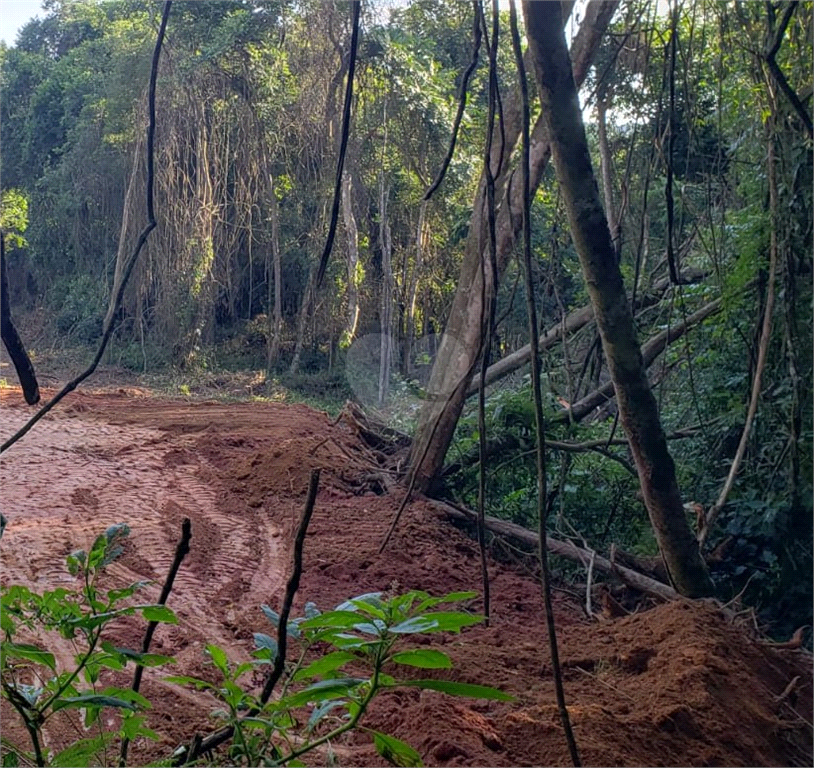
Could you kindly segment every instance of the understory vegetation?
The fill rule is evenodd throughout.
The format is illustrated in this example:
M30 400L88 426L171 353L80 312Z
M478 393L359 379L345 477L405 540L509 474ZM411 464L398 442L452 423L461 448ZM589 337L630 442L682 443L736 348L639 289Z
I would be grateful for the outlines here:
M157 225L132 273L104 362L139 375L168 376L186 396L232 372L252 372L249 397L292 396L334 411L356 398L383 422L411 433L431 392L431 374L457 289L482 166L490 95L484 50L472 76L455 149L438 193L426 195L444 162L473 45L472 3L426 0L390 6L364 3L336 242L320 289L315 278L331 214L349 56L350 18L347 4L324 0L207 0L174 5L158 77L155 171ZM598 47L579 93L594 165L642 351L693 533L699 535L719 598L753 607L764 630L781 639L812 620L812 108L812 3L721 3L708 0L674 0L666 11L654 0L622 0ZM97 3L45 0L42 16L23 27L13 47L2 47L2 227L6 240L11 307L34 362L56 352L90 360L97 347L122 254L132 246L145 219L145 90L161 11L158 3L119 0ZM659 554L634 463L619 420L608 369L554 172L547 168L532 201L532 285L540 324L550 532L604 552L612 545L644 557ZM534 414L518 242L499 277L487 373L486 432L486 512L533 529L537 520ZM437 490L469 506L477 505L480 431L473 389L455 434ZM95 706L68 682L61 691L19 689L13 702L33 735L48 705ZM413 618L421 599L413 595L385 602L364 597L340 610L394 626ZM279 760L270 732L287 727L284 710L273 711L238 743L248 764ZM508 31L497 42L497 86L505 103L518 88ZM232 667L213 647L209 654L235 696L224 703L234 719L247 702L237 680L249 667ZM343 701L353 721L375 684L344 677ZM4 671L22 660L50 667L51 659L4 644ZM734 483L702 536L703 513L715 506L734 462ZM5 592L21 614L51 598ZM391 655L390 634L376 646L373 676ZM376 746L412 759L407 748L375 733ZM299 626L333 643L316 613ZM338 647L324 658L349 661L358 648ZM119 651L105 650L110 666L128 661ZM77 618L56 616L55 628Z

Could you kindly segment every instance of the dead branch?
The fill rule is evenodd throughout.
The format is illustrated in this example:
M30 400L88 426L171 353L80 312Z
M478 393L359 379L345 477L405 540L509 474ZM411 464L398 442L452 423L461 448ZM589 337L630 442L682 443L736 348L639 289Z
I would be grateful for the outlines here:
M537 346L540 352L552 347L563 339L564 335L572 334L594 321L593 309L589 304L571 312L540 338ZM531 345L527 344L520 349L504 357L490 366L487 371L485 381L488 386L528 363L531 358ZM659 303L671 285L669 278L665 278L655 283L648 293L636 298L636 309L647 308ZM682 276L682 283L690 284L699 282L706 276L705 272L688 268ZM467 397L476 394L481 376L475 375L467 389Z
M671 587L621 565L611 563L608 559L597 554L594 558L594 567L606 573L612 573L620 578L623 582L640 591L664 601L679 599L680 595ZM516 540L533 547L537 547L539 542L537 534L513 523L495 518L487 515L485 520L486 528L495 534ZM569 542L562 541L547 535L547 550L555 554L576 560L586 565L591 561L591 553ZM427 499L427 503L452 518L474 522L476 515L470 510L441 501Z
M184 518L182 525L182 535L177 545L174 558L158 600L158 605L165 605L171 591L176 575L185 556L189 553L191 536L191 523L189 518ZM158 625L159 621L150 621L143 640L141 651L144 654L148 653L153 635ZM137 663L132 686L132 690L137 693L139 692L144 669L143 665ZM126 736L122 741L119 762L120 768L127 766L127 758L130 741Z
M700 546L704 543L712 526L722 510L733 487L745 453L748 440L756 414L761 391L762 379L767 359L769 342L771 334L775 292L775 281L778 258L778 245L777 241L778 221L777 181L776 176L774 144L774 136L770 133L767 143L768 147L767 162L771 227L770 236L770 259L766 298L757 359L746 420L735 455L725 482L715 503L707 512L697 538Z
M288 581L278 624L277 652L271 674L265 684L260 696L261 705L265 705L270 698L274 688L284 672L286 656L288 631L288 620L296 593L298 589L303 567L303 548L306 535L315 504L319 484L320 470L316 469L311 471L307 497L295 538L292 573ZM174 756L172 765L177 766L190 764L202 755L210 752L233 737L235 727L230 725L219 730L202 739L199 734L193 738L188 748L183 748ZM258 706L249 710L244 717L253 719L261 710Z
M641 349L645 367L650 366L657 357L671 344L708 317L722 310L722 300L719 298L702 307L679 324L661 332L642 345ZM570 413L575 422L583 419L595 409L614 397L614 389L612 381L608 381L605 385L586 396L571 406ZM564 422L569 419L569 411L554 416L553 421Z

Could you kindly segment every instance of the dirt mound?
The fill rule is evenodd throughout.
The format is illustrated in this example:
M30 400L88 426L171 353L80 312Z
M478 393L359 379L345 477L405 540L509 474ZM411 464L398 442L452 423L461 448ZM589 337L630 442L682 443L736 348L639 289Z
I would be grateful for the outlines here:
M178 673L209 675L202 645L216 641L236 659L248 657L254 631L269 631L259 604L280 606L290 555L291 533L298 520L311 469L322 469L320 490L305 549L305 568L295 610L309 599L324 609L362 592L422 589L435 594L480 587L477 546L434 508L420 500L411 503L384 554L376 552L401 498L380 493L381 463L349 426L300 405L203 403L157 400L142 391L125 391L75 395L2 457L3 511L10 521L3 542L2 583L19 581L47 589L70 581L61 566L65 555L114 522L127 521L133 531L124 555L111 569L110 579L120 585L139 579L164 579L184 517L192 519L193 543L169 600L181 623L157 631L153 649L175 655ZM811 657L802 650L778 650L756 641L709 603L682 601L604 623L589 622L574 597L561 590L554 594L567 701L584 763L595 765L812 765ZM569 761L556 708L538 583L498 561L489 563L493 621L455 636L433 638L454 661L450 679L497 686L517 697L511 704L454 699L433 692L397 691L379 697L369 712L368 724L413 744L428 765L568 765ZM153 759L212 726L210 699L161 682L162 673L148 673L143 691L154 703L147 722L163 736L161 745L135 745L134 759ZM341 765L380 765L366 735L357 732L333 749ZM0 432L6 437L27 418L18 392L5 390L0 415ZM136 647L142 634L136 621L125 620L113 628L115 643ZM74 730L54 722L52 745L74 738ZM23 740L4 706L4 737ZM781 692L799 675L794 692L781 700Z

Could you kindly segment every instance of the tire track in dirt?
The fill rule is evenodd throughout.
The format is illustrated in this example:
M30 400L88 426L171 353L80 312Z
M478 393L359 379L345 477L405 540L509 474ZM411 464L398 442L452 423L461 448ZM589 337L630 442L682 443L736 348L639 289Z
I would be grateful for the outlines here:
M77 549L87 549L98 534L114 523L125 522L132 528L123 556L109 567L105 588L147 579L157 582L139 593L141 601L155 600L171 563L184 516L192 520L191 550L179 572L169 602L179 617L179 627L163 627L156 637L157 649L176 654L185 650L199 654L201 643L214 642L246 655L246 643L235 646L236 606L258 606L283 590L286 562L278 530L262 509L246 509L244 514L235 514L234 505L223 505L225 490L209 460L194 453L196 436L131 425L114 425L97 420L91 413L53 413L4 455L0 469L3 511L9 521L3 541L2 583L20 582L39 589L69 586L74 582L64 567L65 556ZM117 641L136 648L144 631L143 621L130 616L110 627ZM4 407L0 412L0 434L9 435L26 420L26 410Z

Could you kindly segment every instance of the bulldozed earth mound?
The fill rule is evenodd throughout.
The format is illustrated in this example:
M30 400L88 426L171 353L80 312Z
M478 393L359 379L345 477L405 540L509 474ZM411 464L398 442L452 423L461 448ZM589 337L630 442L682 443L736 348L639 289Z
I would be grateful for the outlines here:
M140 389L76 393L2 456L2 509L9 521L2 543L2 583L25 583L40 589L72 585L63 558L115 522L126 522L132 530L124 555L108 569L112 587L147 578L158 583L146 589L145 599L156 599L186 516L192 520L192 544L168 602L180 618L178 626L160 625L151 650L176 657L171 670L149 670L142 691L153 703L146 723L161 734L161 743L136 743L130 755L134 763L157 759L218 725L211 718L214 700L163 681L164 674L212 675L202 648L216 642L237 661L249 658L253 632L270 632L259 605L280 608L290 562L292 541L312 469L321 468L320 490L305 545L305 564L294 614L309 600L326 609L362 592L424 590L435 595L480 587L478 546L431 504L418 498L408 506L384 554L376 553L401 499L401 492L384 493L388 469L350 420L332 421L327 415L299 405L173 401L156 398ZM775 648L736 624L712 602L677 601L604 622L589 621L575 596L557 589L554 599L567 701L582 759L586 765L812 765L812 664L807 650ZM432 691L393 691L376 698L364 724L413 744L427 765L569 765L570 761L556 709L539 584L530 574L491 559L492 621L453 635L421 640L441 645L455 667L440 672L449 679L498 687L516 698L510 703L451 698ZM365 733L357 732L333 747L332 759L341 765L381 765ZM6 438L29 417L19 390L2 390L0 433ZM110 627L116 645L139 646L144 627L130 617ZM47 734L53 750L77 738L74 721L55 718ZM3 701L3 737L24 745L26 736Z

